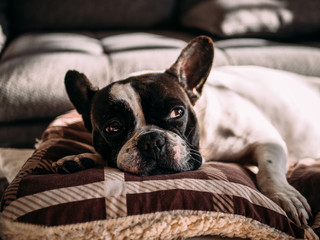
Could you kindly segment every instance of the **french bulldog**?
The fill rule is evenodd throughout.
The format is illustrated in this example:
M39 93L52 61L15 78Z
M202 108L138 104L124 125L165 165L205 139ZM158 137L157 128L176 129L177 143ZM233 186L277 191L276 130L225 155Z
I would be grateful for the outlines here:
M319 128L320 114L309 116L303 115L306 109L304 105L311 106L320 106L320 98L305 100L299 103L303 112L299 113L287 98L290 94L289 87L271 79L252 82L242 82L226 79L215 82L212 67L214 52L212 39L203 35L191 41L182 51L175 63L166 71L158 73L147 73L130 77L110 84L100 90L92 85L85 75L76 71L68 71L65 77L66 90L72 103L82 116L86 128L92 132L94 146L96 153L86 153L65 157L54 163L58 170L66 172L74 172L100 164L118 168L124 171L142 176L194 170L200 167L204 161L234 161L244 164L254 164L258 165L257 184L261 191L284 209L295 221L298 225L307 224L311 211L309 204L303 196L287 182L286 175L288 159L296 157L319 157L320 132ZM292 97L297 98L305 92L310 96L315 94L303 83L297 82L298 93ZM296 147L287 147L286 141Z

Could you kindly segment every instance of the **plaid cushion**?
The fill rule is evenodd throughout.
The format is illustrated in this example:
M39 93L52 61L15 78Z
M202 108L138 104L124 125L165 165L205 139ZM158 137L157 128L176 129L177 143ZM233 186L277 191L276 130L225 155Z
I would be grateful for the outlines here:
M85 130L80 117L77 112L73 111L56 119L43 134L42 139L33 155L25 164L17 176L6 191L2 203L2 209L0 225L3 238L37 239L42 238L58 238L77 239L81 238L96 239L106 238L115 239L159 239L181 238L205 235L215 235L231 237L288 239L293 238L303 238L304 230L300 229L289 219L281 208L257 190L252 174L238 164L210 162L204 164L198 170L173 174L144 177L135 176L110 167L89 169L71 174L57 174L51 164L63 156L93 151L90 133Z

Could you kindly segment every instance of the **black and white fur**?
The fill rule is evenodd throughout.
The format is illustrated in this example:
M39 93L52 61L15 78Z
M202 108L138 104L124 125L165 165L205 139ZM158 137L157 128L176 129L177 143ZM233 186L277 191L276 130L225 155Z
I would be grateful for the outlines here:
M299 224L306 224L311 211L306 199L287 182L286 175L288 158L296 160L305 157L319 158L320 127L320 110L311 106L320 106L319 93L308 83L295 79L276 79L280 73L257 68L260 73L260 79L246 79L240 82L227 74L219 73L220 79L215 79L215 72L210 73L213 59L213 44L210 38L201 36L191 41L182 52L173 66L164 72L138 75L111 84L100 90L92 86L86 76L75 71L69 71L65 77L66 88L71 101L82 116L86 127L93 133L93 143L97 153L91 154L86 153L75 156L67 156L54 164L58 169L71 172L90 167L95 163L106 164L139 175L148 175L193 170L199 168L204 160L209 161L236 161L245 164L256 164L259 169L257 180L260 190L284 209Z

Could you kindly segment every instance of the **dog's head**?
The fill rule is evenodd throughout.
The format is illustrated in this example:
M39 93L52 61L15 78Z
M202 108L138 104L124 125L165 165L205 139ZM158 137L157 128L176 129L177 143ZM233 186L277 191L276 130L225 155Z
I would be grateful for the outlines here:
M139 175L146 175L193 170L201 166L202 158L199 152L199 129L193 106L201 94L203 86L211 69L213 58L213 44L210 38L201 36L191 41L183 50L175 63L163 73L156 73L139 75L115 82L99 90L92 85L86 76L75 71L70 71L66 74L65 81L67 92L72 102L83 118L85 125L93 134L93 141L96 151L102 155L109 165Z

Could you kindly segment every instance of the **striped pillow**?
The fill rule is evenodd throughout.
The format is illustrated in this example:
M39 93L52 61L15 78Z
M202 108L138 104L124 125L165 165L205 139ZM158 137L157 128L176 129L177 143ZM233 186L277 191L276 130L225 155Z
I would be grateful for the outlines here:
M146 177L140 177L108 167L90 169L71 174L56 174L52 166L52 162L67 155L93 151L90 134L84 128L79 115L73 111L56 119L43 134L42 140L34 154L26 163L6 191L2 202L0 226L2 238L37 239L45 238L56 239L77 239L81 238L94 239L160 239L183 238L205 235L248 238L268 238L278 239L303 238L305 232L300 229L289 219L281 208L263 195L258 191L251 175L241 165L221 163L206 163L196 171Z

